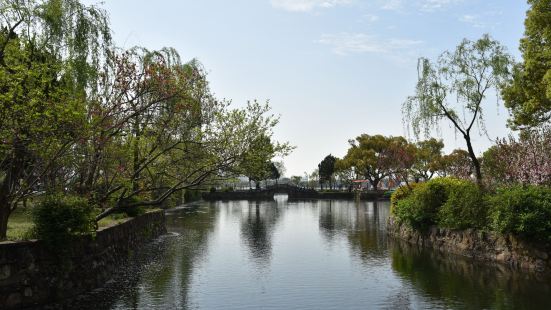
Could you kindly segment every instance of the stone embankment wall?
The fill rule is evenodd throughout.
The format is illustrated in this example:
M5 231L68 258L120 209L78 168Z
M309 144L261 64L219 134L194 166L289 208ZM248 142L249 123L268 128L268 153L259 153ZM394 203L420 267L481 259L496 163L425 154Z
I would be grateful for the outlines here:
M80 238L70 244L64 245L65 254L61 256L50 253L40 241L4 242L0 243L0 309L21 309L34 307L67 299L103 286L105 282L109 280L139 246L166 232L164 212L160 211L145 214L115 226L98 231L95 237L88 236Z
M415 230L404 224L400 224L391 217L389 220L387 228L390 235L397 238L404 240L410 243L433 248L439 251L451 253L472 258L483 261L502 263L518 269L531 270L538 273L551 273L551 245L539 244L522 240L517 237L510 235L501 235L483 231L479 231L471 229L463 230L456 230L434 227L429 228L427 231L422 232Z

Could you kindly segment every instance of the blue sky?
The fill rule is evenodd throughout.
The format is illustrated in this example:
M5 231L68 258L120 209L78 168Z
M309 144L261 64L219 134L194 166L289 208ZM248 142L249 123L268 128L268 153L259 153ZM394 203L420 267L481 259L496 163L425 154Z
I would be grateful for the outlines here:
M311 172L326 155L344 156L348 147L347 140L363 134L405 135L400 109L403 102L413 92L417 76L416 61L421 56L433 58L446 50L453 49L463 38L476 39L487 33L504 44L515 58L519 60L518 42L524 30L523 22L527 8L525 1L500 0L226 0L106 0L102 6L109 12L117 45L128 48L137 45L153 49L169 46L176 48L185 60L195 58L201 61L209 73L212 89L219 98L232 99L236 107L251 99L269 100L275 114L281 115L281 121L275 133L276 139L288 141L297 148L285 161L288 176ZM507 112L504 107L497 107L494 99L490 98L486 108L488 134L492 138L508 135L505 123ZM444 122L440 136L446 141L446 152L465 145ZM492 143L487 137L476 137L475 148L480 153Z

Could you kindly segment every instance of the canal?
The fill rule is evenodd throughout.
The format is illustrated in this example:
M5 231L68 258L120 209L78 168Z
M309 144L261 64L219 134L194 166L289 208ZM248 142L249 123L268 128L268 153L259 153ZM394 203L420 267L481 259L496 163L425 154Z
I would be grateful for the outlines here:
M203 203L171 211L167 214L167 226L169 233L135 253L133 260L103 289L82 297L65 306L71 308L88 309L551 309L551 280L522 272L514 272L501 266L476 263L468 259L411 246L388 238L385 233L386 220L389 214L389 202L318 201L304 202L288 202L285 196L277 196L272 202L227 202Z

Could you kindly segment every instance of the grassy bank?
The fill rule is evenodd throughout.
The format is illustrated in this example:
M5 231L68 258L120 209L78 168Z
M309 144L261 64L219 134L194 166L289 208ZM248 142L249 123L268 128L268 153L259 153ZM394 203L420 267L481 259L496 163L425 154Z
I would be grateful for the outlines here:
M29 239L30 233L34 226L31 211L30 209L19 208L11 214L8 224L7 237L7 241L17 241L22 240ZM104 228L114 226L122 223L126 221L131 218L125 214L113 214L103 219L98 222L98 228ZM147 212L152 212L159 209L155 209Z

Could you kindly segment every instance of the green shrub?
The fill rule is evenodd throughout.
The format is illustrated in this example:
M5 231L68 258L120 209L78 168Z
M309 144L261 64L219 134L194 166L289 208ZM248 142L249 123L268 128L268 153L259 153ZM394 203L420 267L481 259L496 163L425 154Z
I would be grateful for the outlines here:
M144 207L140 206L139 207L135 207L127 208L124 209L127 216L130 217L136 217L146 213L146 209Z
M455 229L476 228L483 228L487 223L487 207L484 201L484 196L478 185L468 180L457 180L447 188L448 192L448 197L446 201L442 206L438 212L438 225L444 227Z
M396 204L398 201L403 199L410 195L415 188L419 183L413 183L411 184L402 186L393 191L390 196L391 202L391 206Z
M496 194L488 198L490 208L489 212L490 226L492 230L502 233L510 233L521 236L547 241L551 241L551 188L540 186L522 186L518 185L501 188L497 190Z
M85 199L67 196L50 196L43 200L33 211L33 220L35 225L33 235L38 238L43 240L49 248L62 249L64 245L76 236L90 234L95 231L94 210Z
M393 198L393 213L400 222L405 222L415 228L425 228L438 222L440 208L448 201L448 198L453 189L461 185L465 181L453 178L437 178L424 183L420 183L409 193L404 189L400 192L397 191Z

